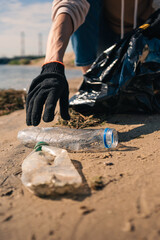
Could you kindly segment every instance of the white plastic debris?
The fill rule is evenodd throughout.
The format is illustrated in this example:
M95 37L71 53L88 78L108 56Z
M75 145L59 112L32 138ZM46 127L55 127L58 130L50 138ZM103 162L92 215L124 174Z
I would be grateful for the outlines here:
M73 192L78 188L79 188L82 183L81 177L75 168L70 159L66 150L50 146L43 142L41 142L36 145L35 150L30 153L24 160L22 166L22 175L21 179L23 184L31 191L37 195L42 196L50 196L54 194L61 194Z

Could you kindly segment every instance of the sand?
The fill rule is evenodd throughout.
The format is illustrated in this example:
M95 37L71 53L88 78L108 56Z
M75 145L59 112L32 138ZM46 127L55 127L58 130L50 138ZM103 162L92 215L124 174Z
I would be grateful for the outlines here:
M26 128L25 121L25 110L20 110L12 113L12 114L0 117L0 134L1 138L0 149L1 156L0 161L0 240L108 240L122 240L139 239L143 240L160 239L160 135L160 115L138 115L119 114L108 116L106 123L102 126L98 126L95 128L106 127L114 127L119 133L119 147L111 151L92 153L69 153L70 158L83 177L83 186L81 194L74 196L65 196L54 199L45 199L37 197L28 191L22 184L20 179L21 175L21 165L24 159L32 150L23 146L17 139L17 134L19 130ZM91 188L93 180L97 176L103 179L104 187L98 191ZM79 88L80 80L72 80L70 83L70 94L72 95ZM56 120L49 124L41 123L40 126L53 126Z

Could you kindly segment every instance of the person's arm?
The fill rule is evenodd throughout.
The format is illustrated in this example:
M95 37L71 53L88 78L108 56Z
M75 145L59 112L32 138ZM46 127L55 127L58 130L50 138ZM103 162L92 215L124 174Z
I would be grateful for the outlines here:
M29 127L31 125L36 126L40 123L43 110L45 104L45 111L44 109L43 120L48 123L54 119L54 113L58 99L60 104L60 111L61 117L65 120L69 120L70 118L68 110L69 100L69 93L68 84L64 72L63 57L71 35L73 31L75 31L78 26L82 24L85 18L85 14L83 12L83 8L82 3L86 1L87 5L88 4L86 0L79 0L63 1L55 0L55 5L53 17L53 21L51 29L49 34L46 53L45 61L41 71L40 75L35 78L32 82L29 89L27 96L26 105L26 122ZM88 11L85 9L86 15Z
M27 125L32 125L37 126L40 122L44 104L45 104L45 109L43 119L46 122L51 122L54 118L54 113L58 99L60 100L60 112L63 119L68 120L70 117L68 111L68 99L69 95L68 84L64 72L63 59L64 53L68 44L69 39L73 31L73 26L71 18L67 13L58 15L51 28L48 39L46 55L45 61L40 75L32 81L29 91L27 95L26 108L26 121Z
M87 0L55 0L53 1L52 14L52 24L48 38L46 54L45 60L44 64L53 61L58 61L63 62L63 57L69 41L69 39L72 33L78 29L80 25L84 22L90 6Z
M46 53L44 64L55 61L63 62L63 57L69 41L70 37L73 32L73 23L71 18L70 15L63 13L59 15L58 16L54 22L53 22L48 38Z

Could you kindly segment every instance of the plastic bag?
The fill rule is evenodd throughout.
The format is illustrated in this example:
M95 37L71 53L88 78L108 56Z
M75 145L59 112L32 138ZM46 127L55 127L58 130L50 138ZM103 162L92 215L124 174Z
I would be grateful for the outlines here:
M77 111L88 114L99 112L108 113L140 112L151 113L160 112L160 8L145 22L145 24L134 30L116 44L105 50L97 59L85 75L83 82L79 90L70 100L70 107L74 108Z

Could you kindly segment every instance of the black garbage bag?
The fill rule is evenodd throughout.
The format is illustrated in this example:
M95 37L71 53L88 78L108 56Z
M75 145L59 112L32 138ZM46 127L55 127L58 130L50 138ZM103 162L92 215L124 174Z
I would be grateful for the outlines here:
M84 75L84 79L78 93L75 94L70 100L70 106L77 111L88 114L99 112L107 113L121 113L132 112L153 113L160 112L160 8L145 22L145 24L134 30L116 44L105 50L97 59L93 64L88 72Z

